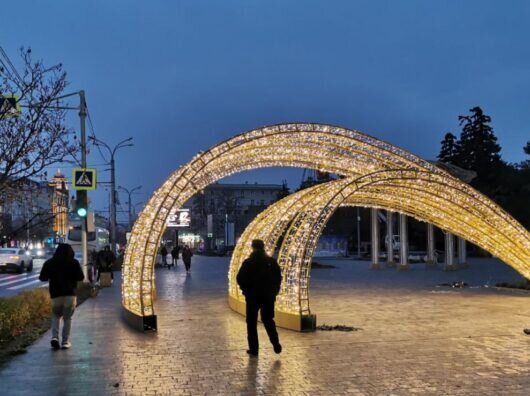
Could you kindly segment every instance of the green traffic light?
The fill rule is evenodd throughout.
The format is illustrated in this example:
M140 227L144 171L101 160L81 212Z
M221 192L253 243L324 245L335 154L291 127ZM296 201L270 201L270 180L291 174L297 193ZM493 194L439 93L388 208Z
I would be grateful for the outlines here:
M87 215L87 209L85 208L78 208L77 211L78 216L82 217L86 217Z

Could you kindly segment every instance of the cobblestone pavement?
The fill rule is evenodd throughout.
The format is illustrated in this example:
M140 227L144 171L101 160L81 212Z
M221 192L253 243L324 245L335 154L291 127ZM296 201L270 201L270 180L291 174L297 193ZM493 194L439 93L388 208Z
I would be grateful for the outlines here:
M121 310L119 284L103 290L97 298L88 300L75 312L73 328L73 349L65 351L51 351L49 347L50 332L0 371L0 395L100 395L117 394L140 395L328 395L342 394L361 395L530 395L530 337L523 334L522 329L530 326L530 295L481 287L462 289L435 286L440 283L464 280L472 286L519 279L511 269L493 260L474 260L468 269L455 272L425 269L423 265L413 265L410 271L398 272L394 269L369 271L367 262L316 259L321 263L334 264L337 268L312 270L311 307L320 324L343 324L357 327L359 331L298 333L286 330L279 331L284 353L275 356L261 325L259 334L262 341L259 359L246 357L245 319L227 308L226 290L228 259L195 256L191 276L186 276L180 261L177 270L157 269L159 330L157 334L142 334L130 329L119 320Z

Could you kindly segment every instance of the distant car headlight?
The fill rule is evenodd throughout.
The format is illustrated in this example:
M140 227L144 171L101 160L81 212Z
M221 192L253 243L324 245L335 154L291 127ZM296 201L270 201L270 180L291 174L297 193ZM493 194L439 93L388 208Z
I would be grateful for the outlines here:
M20 259L20 256L9 256L9 259L18 260Z

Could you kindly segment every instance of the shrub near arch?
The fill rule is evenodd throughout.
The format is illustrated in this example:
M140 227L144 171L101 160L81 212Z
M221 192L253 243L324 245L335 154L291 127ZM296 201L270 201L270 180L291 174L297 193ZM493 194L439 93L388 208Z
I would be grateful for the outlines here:
M154 310L154 263L159 243L172 207L181 207L188 199L211 183L236 172L266 167L279 166L307 167L351 177L355 177L382 170L397 169L423 170L445 177L452 177L442 170L404 150L357 131L327 125L303 123L270 126L253 130L236 136L198 154L189 162L178 169L154 192L134 225L125 255L123 270L122 296L125 318L132 324L144 330L156 329L156 316Z

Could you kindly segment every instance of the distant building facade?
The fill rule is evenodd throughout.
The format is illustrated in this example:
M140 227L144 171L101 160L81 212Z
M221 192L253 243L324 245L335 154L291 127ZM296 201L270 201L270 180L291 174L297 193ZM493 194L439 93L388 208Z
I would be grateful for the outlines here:
M255 183L233 184L215 183L208 186L201 192L192 197L183 207L191 209L191 228L179 230L179 242L192 245L196 248L201 248L205 250L214 250L229 246L233 246L250 222L262 211L277 200L285 191L286 186L281 184L261 184Z
M53 234L52 228L53 220L52 208L53 188L49 186L47 181L37 181L29 179L21 179L4 188L0 195L0 215L2 240L8 239L23 244L41 241Z

